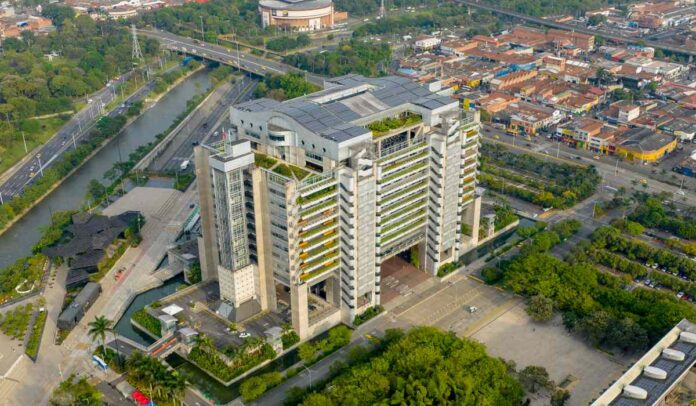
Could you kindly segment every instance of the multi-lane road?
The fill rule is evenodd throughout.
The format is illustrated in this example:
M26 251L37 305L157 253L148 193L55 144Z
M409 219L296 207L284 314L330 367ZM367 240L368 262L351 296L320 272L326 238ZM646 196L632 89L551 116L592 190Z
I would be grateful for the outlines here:
M0 186L0 196L4 202L9 200L42 175L43 170L45 170L63 154L74 147L87 135L94 124L96 119L104 113L104 107L116 98L116 88L128 79L131 73L123 75L117 79L112 81L103 89L90 96L88 105L78 112L48 141L21 164L4 176L4 181ZM141 99L151 91L154 83L152 81L125 100L127 104ZM123 113L124 107L119 106L107 114L112 117Z
M173 172L179 169L183 161L191 159L194 147L216 133L220 133L221 128L230 128L225 123L229 117L229 107L234 104L251 99L258 80L244 76L239 79L224 92L221 97L208 99L192 114L186 119L186 123L179 129L178 134L172 134L176 138L161 151L157 157L152 160L147 169L151 171Z
M268 74L284 74L293 72L303 74L310 83L323 87L324 83L323 77L307 72L286 64L259 57L246 53L216 45L173 34L165 31L147 30L139 30L138 33L144 36L156 39L160 42L161 47L195 56L196 56L226 64L256 75L265 76Z

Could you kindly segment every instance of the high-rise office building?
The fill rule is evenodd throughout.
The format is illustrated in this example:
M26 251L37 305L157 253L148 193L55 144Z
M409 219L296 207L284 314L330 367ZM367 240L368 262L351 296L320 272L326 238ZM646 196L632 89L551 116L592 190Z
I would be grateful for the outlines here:
M435 274L441 266L457 260L461 252L477 244L480 200L475 197L479 139L477 113L462 110L457 100L437 94L402 77L369 79L355 74L328 80L326 90L284 102L262 98L231 107L231 119L237 135L235 140L197 148L196 157L204 234L200 246L204 279L219 279L222 297L246 314L253 308L290 311L294 328L304 338L343 320L347 323L367 308L380 303L380 265L398 254L407 253L423 272Z

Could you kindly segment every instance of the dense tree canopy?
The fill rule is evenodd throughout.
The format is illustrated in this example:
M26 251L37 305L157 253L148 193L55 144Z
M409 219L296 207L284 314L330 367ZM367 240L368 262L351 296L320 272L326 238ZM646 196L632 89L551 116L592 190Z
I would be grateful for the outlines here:
M386 72L391 58L391 50L388 44L379 44L359 41L354 38L349 41L343 41L336 50L326 51L322 53L309 52L290 55L284 58L285 62L301 69L320 74L331 76L338 76L350 73L357 73L367 76L377 76Z
M509 372L504 362L486 355L484 346L475 342L461 339L452 333L446 333L431 327L419 327L410 331L404 336L388 345L382 353L364 362L355 364L329 382L327 386L330 390L312 394L303 400L305 405L329 405L408 404L427 404L515 405L522 404L523 388Z

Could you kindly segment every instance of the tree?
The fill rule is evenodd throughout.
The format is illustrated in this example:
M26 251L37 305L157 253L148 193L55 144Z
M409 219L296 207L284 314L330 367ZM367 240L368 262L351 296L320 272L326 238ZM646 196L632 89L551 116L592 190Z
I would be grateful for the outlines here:
M606 21L607 17L603 15L599 14L597 14L589 17L588 21L588 25L591 26L596 26Z
M550 299L542 295L535 295L529 299L526 310L533 320L543 322L551 320L553 317L553 301Z
M88 333L93 342L98 340L101 342L103 353L106 354L106 350L105 345L106 334L113 331L112 325L112 321L103 316L97 316L93 321L88 323L89 328Z
M486 110L485 109L481 109L480 112L480 121L490 123L492 118L490 113Z
M524 368L519 374L520 383L525 387L525 389L532 393L536 393L538 389L551 389L555 384L549 379L549 375L544 367L531 365Z
M317 349L316 349L315 345L310 342L305 342L307 343L304 343L299 346L298 353L300 357L303 361L307 362L311 361L314 357L316 353Z
M570 394L568 390L560 388L556 388L553 393L550 400L551 406L564 406L570 397Z
M86 377L77 379L75 375L70 375L67 379L60 383L58 387L53 392L50 400L50 404L56 406L72 406L76 405L85 406L100 406L103 404L100 399L102 395L95 387L89 384Z
M106 187L102 183L95 179L91 179L87 186L88 194L88 199L96 201L102 198L106 192Z

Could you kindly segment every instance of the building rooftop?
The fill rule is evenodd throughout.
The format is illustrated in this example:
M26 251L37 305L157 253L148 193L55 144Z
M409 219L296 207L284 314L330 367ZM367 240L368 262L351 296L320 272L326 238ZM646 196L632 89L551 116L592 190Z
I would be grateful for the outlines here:
M671 135L655 132L654 130L647 128L635 128L624 133L620 142L621 147L625 148L629 148L636 151L652 151L657 150L674 141L674 137Z
M696 363L696 324L685 319L680 322L664 337L627 371L594 402L592 406L636 406L653 405L660 402Z
M298 11L303 10L310 10L327 7L332 4L332 0L261 0L258 4L262 7L273 9L288 10L294 10Z
M264 98L254 100L234 106L238 110L252 112L272 112L287 115L311 132L336 142L348 140L371 132L363 125L372 116L376 116L388 109L409 103L429 110L434 110L458 102L448 97L438 95L406 78L395 76L376 78L367 78L360 75L348 75L328 80L327 89L305 96L283 102Z

